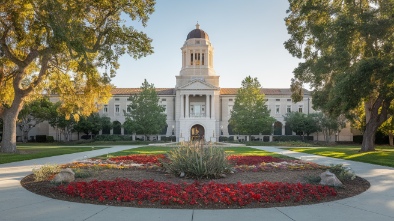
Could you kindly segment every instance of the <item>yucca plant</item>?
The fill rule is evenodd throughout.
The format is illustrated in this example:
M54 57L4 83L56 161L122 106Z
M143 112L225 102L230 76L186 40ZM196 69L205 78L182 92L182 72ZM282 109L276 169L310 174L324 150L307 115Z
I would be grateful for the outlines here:
M201 145L195 144L185 144L171 150L167 153L168 161L162 161L164 168L178 176L182 173L184 173L186 177L197 178L195 179L212 178L217 178L226 173L230 171L231 166L227 159L227 156L224 150L221 148L209 146L210 147L205 147Z

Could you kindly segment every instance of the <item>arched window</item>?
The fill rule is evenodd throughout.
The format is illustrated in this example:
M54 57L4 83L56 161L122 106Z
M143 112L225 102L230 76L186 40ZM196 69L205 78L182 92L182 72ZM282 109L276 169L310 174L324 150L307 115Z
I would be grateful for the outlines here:
M113 134L117 134L120 135L121 133L121 123L118 121L114 121L113 124Z

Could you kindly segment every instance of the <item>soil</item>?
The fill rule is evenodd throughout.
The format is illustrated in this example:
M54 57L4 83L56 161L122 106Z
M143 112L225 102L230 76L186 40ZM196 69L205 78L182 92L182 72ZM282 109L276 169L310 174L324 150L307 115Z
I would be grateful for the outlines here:
M82 203L98 204L116 206L140 207L149 208L173 208L196 209L224 209L229 208L233 209L242 207L235 205L229 207L222 205L192 205L164 205L152 203L144 203L140 205L136 202L118 202L104 203L78 198L70 197L62 193L52 190L55 185L48 181L38 182L34 182L34 175L32 174L22 179L21 183L23 187L32 192L37 194L56 199ZM223 178L213 180L220 183L235 183L240 182L244 184L266 181L275 182L298 183L307 183L310 178L318 176L324 170L302 170L298 171L284 170L276 170L278 171L255 172L238 172L230 174ZM128 169L124 170L114 169L97 170L91 177L85 178L77 178L76 181L105 180L113 180L117 178L125 178L136 181L149 180L178 183L183 182L193 183L196 180L184 178L180 178L170 174L159 171L154 171L139 169ZM357 177L353 180L343 181L344 186L336 189L338 195L334 197L330 196L319 201L288 202L284 203L250 204L241 208L260 208L304 205L332 201L354 196L366 191L370 186L369 182L362 178ZM199 180L200 183L210 182L211 180Z

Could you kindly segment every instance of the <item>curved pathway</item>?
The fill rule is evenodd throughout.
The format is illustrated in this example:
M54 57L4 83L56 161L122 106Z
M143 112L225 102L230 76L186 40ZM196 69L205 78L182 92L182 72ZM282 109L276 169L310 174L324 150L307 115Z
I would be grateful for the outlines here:
M170 209L158 209L119 207L100 205L83 204L57 200L37 195L26 190L20 186L20 180L25 176L31 173L31 169L47 163L56 163L61 164L81 159L137 147L138 146L116 146L111 148L38 159L0 165L0 221L11 221L23 220L35 221L60 220L69 221L73 220L80 221L122 220L149 221L209 221L264 220L287 221L331 221L346 220L369 221L373 220L394 221L394 168L369 164L299 153L273 147L253 147L259 149L278 153L326 165L342 163L349 166L360 176L368 180L371 184L371 188L358 196L336 201L311 205L290 207L281 207L257 209L212 210Z

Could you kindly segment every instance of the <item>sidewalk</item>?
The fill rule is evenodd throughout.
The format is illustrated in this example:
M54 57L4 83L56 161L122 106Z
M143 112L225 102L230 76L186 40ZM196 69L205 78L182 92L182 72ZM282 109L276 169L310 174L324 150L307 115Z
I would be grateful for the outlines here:
M109 220L114 221L118 220L153 221L157 220L164 221L209 221L264 220L287 221L330 221L334 220L338 221L345 220L369 221L374 220L385 221L394 220L394 168L324 157L289 151L272 147L255 147L255 148L278 153L326 165L342 163L349 166L360 176L368 180L371 184L371 188L358 196L331 202L304 206L257 209L213 210L150 209L146 208L114 207L110 206L74 203L43 197L32 193L21 187L19 183L22 178L31 173L32 168L48 163L55 163L62 164L87 157L91 157L136 147L138 146L117 146L112 148L45 158L0 165L0 221L16 221L20 220L39 221L59 220L94 221Z

